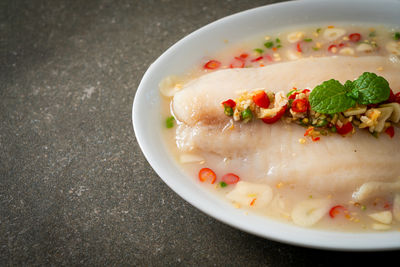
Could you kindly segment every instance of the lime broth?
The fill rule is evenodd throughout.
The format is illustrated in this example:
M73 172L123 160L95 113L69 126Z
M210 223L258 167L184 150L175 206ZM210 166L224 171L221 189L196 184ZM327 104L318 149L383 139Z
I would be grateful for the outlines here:
M167 149L178 165L190 179L213 192L232 204L234 208L241 209L245 213L252 212L288 223L293 223L293 209L299 202L320 199L329 201L329 207L318 221L308 227L350 232L390 230L399 231L400 225L399 218L394 217L390 222L384 223L369 216L376 213L389 212L394 215L395 211L393 195L383 195L361 203L354 201L352 197L353 190L338 192L318 192L310 188L301 187L294 184L279 182L273 184L252 175L246 168L247 157L241 157L233 159L198 149L190 152L181 151L177 145L176 130L180 122L175 121L173 128L163 128L162 133ZM182 76L171 76L167 82L163 81L159 87L169 89L173 87L178 91L186 82L216 70L210 69L205 69L204 65L211 60L215 60L221 63L217 70L233 67L255 68L308 57L317 57L342 56L359 57L375 55L397 58L400 54L396 54L400 40L394 40L395 32L399 32L399 28L388 28L376 25L360 26L333 23L329 25L306 26L293 29L286 29L249 38L238 44L232 44L227 40L220 40L226 43L226 49L216 54L204 55L203 60ZM272 192L271 200L267 206L252 205L257 202L256 198L248 205L240 204L225 197L238 185L232 184L221 186L221 178L224 174L232 172L239 176L240 180L258 184L262 181L268 184ZM174 114L171 107L172 97L162 96L160 118L161 122L165 125L165 119ZM209 180L201 182L198 177L200 169L207 167L213 170L218 178L212 185ZM339 34L340 38L335 38L334 34Z

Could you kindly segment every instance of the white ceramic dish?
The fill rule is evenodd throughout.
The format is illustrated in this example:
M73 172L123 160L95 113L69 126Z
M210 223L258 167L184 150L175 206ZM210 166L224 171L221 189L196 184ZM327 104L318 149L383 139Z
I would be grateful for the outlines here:
M170 48L151 65L143 77L135 96L132 113L134 128L138 142L147 160L165 183L184 199L205 213L225 223L242 230L259 236L287 243L310 247L338 250L383 250L400 248L400 231L372 233L348 233L302 228L255 215L245 215L243 211L235 209L229 204L196 184L192 177L187 177L170 156L163 143L161 136L161 127L163 127L158 108L160 101L158 83L165 77L172 74L182 74L191 67L196 65L204 55L223 49L227 45L222 41L226 39L233 43L238 42L244 38L266 32L271 29L300 24L326 24L338 22L360 23L364 22L389 25L400 25L400 1L367 1L363 0L351 1L322 1L320 0L287 2L261 7L243 12L221 19L202 28L185 37Z

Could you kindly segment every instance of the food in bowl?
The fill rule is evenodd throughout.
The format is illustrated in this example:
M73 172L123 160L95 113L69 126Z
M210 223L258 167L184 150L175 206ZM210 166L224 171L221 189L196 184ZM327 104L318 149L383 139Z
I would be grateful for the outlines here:
M164 132L165 142L181 167L195 181L207 187L227 200L236 208L254 212L301 226L354 231L400 230L400 136L398 132L400 116L400 32L396 29L390 29L380 26L373 27L345 26L339 24L303 28L279 32L232 45L213 58L207 58L185 76L168 76L160 84L160 91L163 96L161 112L166 127Z

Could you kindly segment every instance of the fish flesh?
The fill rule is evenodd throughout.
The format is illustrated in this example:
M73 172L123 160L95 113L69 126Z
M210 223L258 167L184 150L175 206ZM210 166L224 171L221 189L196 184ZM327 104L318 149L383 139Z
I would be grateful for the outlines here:
M302 145L298 140L303 137L305 129L297 125L280 121L272 125L268 125L258 120L247 123L233 122L231 118L225 115L221 103L228 99L236 99L242 92L263 89L276 92L281 91L288 92L294 87L301 89L311 89L327 80L336 79L343 83L347 80L354 80L364 72L373 72L385 78L395 93L400 91L400 63L381 56L352 57L335 56L331 57L307 58L275 64L260 68L224 69L207 74L186 83L181 90L175 93L172 104L172 111L179 123L176 132L176 144L181 151L194 151L225 160L225 165L229 168L234 168L243 173L247 180L262 181L269 183L282 182L294 184L321 191L353 191L366 182L394 182L400 174L400 138L392 138L383 134L378 140L365 130L358 129L354 135L345 137L334 135L324 137L318 142L308 142Z

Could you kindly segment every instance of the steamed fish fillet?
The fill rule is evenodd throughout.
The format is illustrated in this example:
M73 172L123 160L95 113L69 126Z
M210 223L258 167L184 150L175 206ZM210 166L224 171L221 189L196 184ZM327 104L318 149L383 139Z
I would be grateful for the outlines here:
M365 182L374 181L393 182L400 174L400 138L390 138L384 134L378 139L374 138L365 130L358 129L355 135L348 137L336 135L321 138L319 142L307 141L306 145L298 142L303 136L305 129L297 125L278 122L272 125L267 125L258 120L247 124L238 122L231 127L230 118L223 113L221 102L230 98L235 99L241 92L263 88L273 91L289 91L293 87L302 88L312 88L326 80L334 78L342 82L355 79L365 71L374 72L386 78L395 93L400 90L400 65L382 57L363 57L359 58L345 57L311 58L277 64L262 68L246 69L230 69L213 72L190 82L179 92L175 94L173 101L173 112L181 123L177 129L176 140L179 149L183 151L200 151L207 154L216 154L229 160L223 162L228 170L242 172L245 180L291 183L322 191L353 191Z
M389 82L393 91L396 92L400 90L400 63L390 61L388 57L381 57L377 56L369 57L339 57L308 58L282 63L280 63L260 68L227 69L218 71L205 75L186 84L183 89L175 94L173 101L173 110L177 119L189 125L193 125L201 121L204 123L214 124L221 121L226 121L230 119L225 116L221 107L221 102L229 98L233 99L237 97L244 91L254 90L258 88L264 88L270 91L281 91L288 92L294 87L301 89L307 88L311 89L324 81L332 79L336 79L343 83L347 80L353 80L357 78L364 72L373 72L387 79Z
M258 121L247 124L236 123L234 129L222 131L223 127L219 125L204 125L200 123L194 126L181 125L177 132L178 144L181 150L197 150L218 155L227 158L222 165L224 169L234 172L241 171L243 179L257 181L263 180L273 184L281 182L288 184L294 184L325 191L336 190L346 190L353 191L366 182L373 181L395 182L400 174L399 154L400 148L399 138L391 138L384 134L378 139L375 138L365 130L359 129L353 136L345 137L338 135L322 136L320 141L314 142L308 139L305 145L298 141L302 137L306 129L297 125L278 122L273 125L267 125Z

